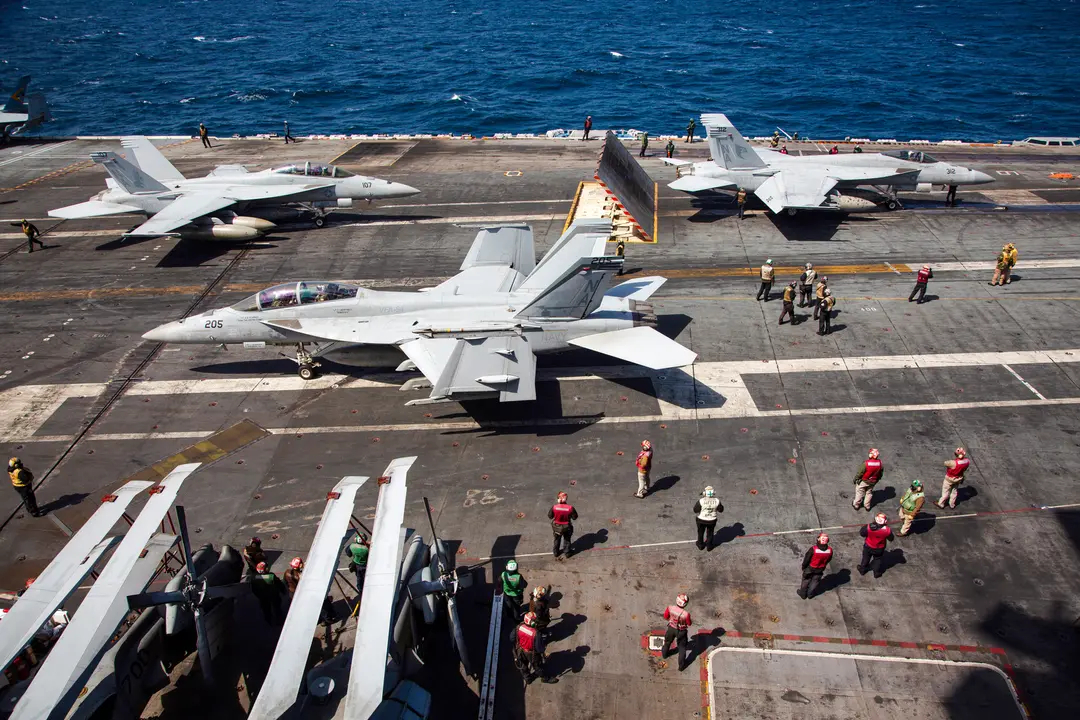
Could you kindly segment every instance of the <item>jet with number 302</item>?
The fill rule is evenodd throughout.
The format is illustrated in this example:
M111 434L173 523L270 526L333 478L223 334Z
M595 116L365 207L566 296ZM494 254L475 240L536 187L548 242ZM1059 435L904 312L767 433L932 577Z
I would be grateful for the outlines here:
M769 149L752 147L723 114L703 114L700 119L706 130L712 160L700 162L678 159L664 159L665 163L677 166L677 179L668 187L692 194L706 191L743 189L754 194L774 213L794 215L800 210L833 210L856 212L879 209L879 199L890 211L900 206L896 191L930 192L934 185L955 186L990 183L995 180L986 173L940 161L921 150L893 150L881 153L856 153L796 156Z

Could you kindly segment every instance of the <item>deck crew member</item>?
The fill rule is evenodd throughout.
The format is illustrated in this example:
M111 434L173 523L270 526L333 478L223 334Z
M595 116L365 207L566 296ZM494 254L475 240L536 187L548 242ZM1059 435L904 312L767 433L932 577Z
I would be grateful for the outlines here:
M706 486L702 492L701 496L695 503L693 508L697 530L697 540L696 544L699 550L704 549L711 551L713 547L713 537L718 518L718 513L723 512L723 507L719 499L715 497L715 489L711 486Z
M688 603L688 596L684 593L680 593L677 597L674 605L670 605L665 608L663 616L668 623L664 639L664 645L661 657L665 659L672 654L671 647L672 643L676 641L678 656L678 671L683 671L686 666L686 651L688 635L688 630L692 623L690 614L685 608Z
M515 622L520 616L520 610L527 582L518 570L518 562L512 559L507 562L504 570L500 576L504 599L504 607L511 611Z
M1004 280L1009 268L1009 253L1006 246L1003 246L1002 250L997 256L995 264L995 272L989 285L999 285L1004 284Z
M37 227L24 218L21 223L21 229L27 239L28 253L33 253L35 242L42 250L46 247L40 239L41 234Z
M785 288L783 292L782 303L782 310L778 324L782 325L786 316L791 318L790 323L795 324L796 320L796 316L794 312L794 304L797 280L792 280Z
M805 307L812 302L813 287L817 276L812 263L806 263L803 272L800 276L799 281L799 307Z
M672 158L674 154L675 150L675 144L673 139L669 139L665 147L666 154L667 158Z
M764 302L768 301L774 278L773 260L771 258L766 260L760 269L760 284L756 299L760 301L764 298Z
M553 554L557 561L570 557L573 531L573 521L579 518L575 507L568 503L568 495L564 492L559 492L557 496L557 502L549 509L548 516L551 520L552 529L554 538L553 543Z
M893 538L893 534L887 523L887 519L884 513L878 513L872 522L860 529L860 534L864 539L861 562L856 568L862 576L872 569L875 578L880 578L883 573L882 560L887 542Z
M802 582L797 592L802 599L808 599L813 596L833 555L833 551L829 545L829 536L822 532L818 537L816 543L805 553L802 564Z
M537 630L543 635L546 631L550 623L550 608L548 587L540 585L534 588L532 592L527 611L535 616Z
M955 508L959 487L964 480L965 475L970 465L970 461L963 447L958 447L954 452L955 459L943 462L946 469L946 475L943 482L941 498L934 503L938 507L944 509L947 501L950 508Z
M909 534L912 523L922 508L925 500L922 482L917 479L912 482L910 487L904 494L900 501L900 519L904 520L898 535L902 537Z
M258 537L252 537L248 545L243 548L242 555L246 566L246 572L254 572L260 562L264 563L268 563L268 559L261 546L261 539Z
M653 449L650 440L643 440L641 444L641 450L636 458L637 480L637 490L634 497L640 498L644 498L649 489L651 480L650 475L653 456Z
M287 592L284 584L268 567L267 562L259 562L251 579L252 591L259 603L262 612L267 623L273 625L279 624L282 620L281 599Z
M1011 277L1013 269L1018 259L1018 251L1014 244L1010 242L1006 245L1007 257L1007 265L1004 274L1004 283L1007 284L1011 283Z
M639 156L643 158L646 156L646 152L649 144L648 132L642 132L640 137L641 145Z
M785 155L789 154L788 150L785 143L785 145L782 145L779 151L780 153Z
M839 154L839 150L837 145L835 145L830 148L829 153L831 155L835 155Z
M743 219L747 197L747 194L745 188L740 187L737 192L736 196L738 216L739 220Z
M284 122L284 141L286 145L290 142L296 143L295 139L291 135L289 123L286 119Z
M947 192L945 202L948 207L956 207L956 199L957 185L950 184L947 188Z
M358 596L362 594L370 546L370 542L365 534L358 531L345 549L346 555L350 561L349 567L354 573Z
M826 288L823 292L822 306L820 309L818 335L826 335L831 333L831 322L832 312L836 301L832 294L831 289ZM815 312L818 313L818 308L815 308Z
M515 662L521 671L527 684L538 676L546 683L557 682L557 679L546 676L543 638L536 626L537 621L535 616L531 613L526 613L522 622L518 627L516 633L516 640L514 648Z
M908 302L916 301L918 305L923 303L928 281L933 278L932 268L927 264L924 264L918 272L915 285L908 298ZM918 297L917 302L915 299L917 293Z
M855 488L855 495L852 505L853 509L858 510L861 504L868 512L871 508L873 488L883 476L883 465L880 459L878 449L873 448L869 451L867 459L857 472L854 478Z
M819 312L825 296L825 292L828 287L828 276L821 276L818 280L815 290L815 298L813 318L815 320L819 320Z
M15 491L19 494L26 509L33 517L39 517L44 514L39 510L36 500L33 486L34 476L23 464L19 457L11 457L8 463L9 478Z
M593 123L591 114L587 116L584 122L583 135L583 141L587 141L589 139L589 135L592 128Z
M199 127L199 136L202 142L203 148L211 148L212 146L209 139L208 130L204 124L200 122Z
M692 143L693 141L694 134L696 127L696 122L694 118L691 118L687 127L687 136L686 143Z
M290 568L284 572L282 577L290 602L295 595L305 567L302 558L298 557L294 557L290 562ZM324 598L319 618L320 622L327 626L333 623L335 619L334 615L332 598L328 594Z

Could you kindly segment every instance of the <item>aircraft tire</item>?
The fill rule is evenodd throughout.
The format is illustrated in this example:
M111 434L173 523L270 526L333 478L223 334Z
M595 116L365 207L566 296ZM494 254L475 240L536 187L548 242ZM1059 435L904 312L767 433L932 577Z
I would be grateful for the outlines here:
M321 217L316 217L314 220L314 224L316 228L320 228L324 227L326 222L325 218Z
M892 200L890 199L887 204L887 208L890 210L895 210L898 208L898 204L896 200Z
M316 375L314 367L304 364L306 365L300 365L298 371L299 376L305 381L313 379Z

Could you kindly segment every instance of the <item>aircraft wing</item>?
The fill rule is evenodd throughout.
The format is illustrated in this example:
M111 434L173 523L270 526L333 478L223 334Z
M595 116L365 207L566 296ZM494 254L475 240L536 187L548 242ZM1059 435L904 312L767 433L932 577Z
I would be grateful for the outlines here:
M93 200L48 211L48 216L65 219L76 219L98 217L132 213L144 213L143 209L137 206Z
M129 236L155 237L169 234L199 218L234 205L235 201L217 194L203 193L183 194L140 226L125 234Z
M364 476L347 476L338 482L329 496L308 554L305 567L277 642L273 658L255 702L248 716L249 720L276 720L284 716L295 703L300 682L303 678L312 639L316 631L320 611L336 569L343 543L349 531L349 520L353 511L356 493L368 478Z
M449 295L466 295L499 292L510 292L518 287L526 277L509 265L475 265L463 270L453 277L434 287L427 290L427 292Z
M669 187L675 190L691 193L700 192L708 190L727 189L735 189L737 184L720 178L716 178L694 175L686 175L670 183Z
M666 164L676 166L676 167L681 166L690 165L694 164L694 161L690 160L673 158L662 158L662 162Z
M687 366L695 361L697 354L652 328L645 326L638 326L621 330L594 334L569 340L568 343L656 370Z
M521 336L509 335L465 339L461 338L420 338L403 343L400 347L434 386L429 399L409 402L419 404L480 396L491 396L497 393L501 402L535 400L536 359L528 340Z
M813 208L820 207L829 193L838 183L837 178L811 172L801 172L781 171L771 176L755 190L754 194L766 204L772 212L778 214L787 208Z

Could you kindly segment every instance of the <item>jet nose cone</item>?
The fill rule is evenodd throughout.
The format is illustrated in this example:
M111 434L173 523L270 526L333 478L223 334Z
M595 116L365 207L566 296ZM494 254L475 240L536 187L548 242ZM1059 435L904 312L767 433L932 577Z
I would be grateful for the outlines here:
M986 173L975 170L970 170L973 184L982 184L994 182L994 178Z
M181 328L179 322L171 322L159 326L147 332L142 335L143 339L155 342L163 342L161 343L176 342L179 338Z
M385 197L406 197L418 194L422 191L410 186L402 183L394 182L388 182L385 192Z

